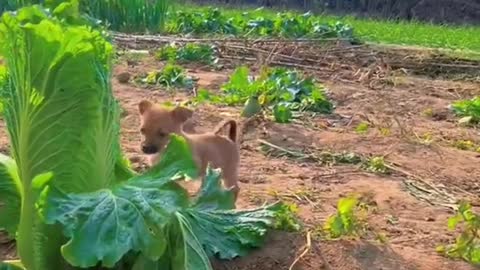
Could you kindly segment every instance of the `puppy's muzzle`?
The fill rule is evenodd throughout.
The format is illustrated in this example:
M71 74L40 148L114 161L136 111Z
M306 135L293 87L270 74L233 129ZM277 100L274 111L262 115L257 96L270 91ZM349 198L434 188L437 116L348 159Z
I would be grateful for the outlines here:
M143 145L142 147L142 151L146 154L154 154L158 152L158 148L156 146L150 145Z

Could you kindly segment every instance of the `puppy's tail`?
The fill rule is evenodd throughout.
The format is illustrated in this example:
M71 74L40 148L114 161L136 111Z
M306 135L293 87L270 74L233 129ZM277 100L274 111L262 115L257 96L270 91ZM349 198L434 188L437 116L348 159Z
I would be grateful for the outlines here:
M237 123L235 120L229 119L231 120L225 120L218 124L214 130L214 134L217 134L221 132L225 126L229 125L230 127L228 133L228 137L231 141L236 143L237 141Z

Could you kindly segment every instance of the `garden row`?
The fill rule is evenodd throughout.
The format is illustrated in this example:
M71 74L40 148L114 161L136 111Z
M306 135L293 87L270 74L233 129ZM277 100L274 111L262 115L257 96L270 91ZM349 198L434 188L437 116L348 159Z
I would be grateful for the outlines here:
M273 68L265 67L257 74L250 74L248 67L239 67L232 73L228 82L222 86L221 93L217 94L205 89L199 89L196 94L195 102L208 102L233 106L244 104L243 115L249 117L262 111L272 111L275 121L282 123L289 123L295 116L305 112L328 114L333 112L335 106L329 99L325 87L311 76L306 76L300 71L280 67ZM197 63L214 67L218 61L218 55L215 46L197 43L189 43L182 45L167 45L162 47L155 52L156 59L167 63L163 69L150 72L144 77L136 78L136 82L152 85L162 85L166 87L186 88L193 89L195 83L193 79L188 76L180 64ZM459 117L459 122L463 124L476 125L480 122L480 96L469 100L460 100L451 104L453 113Z
M104 0L102 1L78 1L80 9L92 19L97 19L102 21L112 30L130 33L134 32L141 33L148 32L152 33L165 32L172 34L216 35L216 34L236 36L263 36L289 38L339 38L353 40L353 32L352 28L339 22L331 25L320 20L311 14L278 13L276 16L267 18L245 12L229 18L219 10L211 8L202 10L175 11L168 0L147 1L143 0ZM41 4L51 8L55 7L63 1L47 0L12 0L0 4L0 12L7 10L13 10L26 4Z

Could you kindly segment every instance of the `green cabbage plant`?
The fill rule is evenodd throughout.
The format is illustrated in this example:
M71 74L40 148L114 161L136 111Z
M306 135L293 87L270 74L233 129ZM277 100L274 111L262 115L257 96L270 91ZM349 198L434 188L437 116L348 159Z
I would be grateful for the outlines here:
M72 20L56 17L37 6L23 8L14 13L5 13L0 20L0 54L7 66L5 85L0 92L11 146L11 157L0 155L0 226L16 239L19 261L4 262L0 269L57 270L74 269L122 269L203 270L212 269L209 258L213 255L225 260L245 255L251 250L261 245L268 228L273 225L279 205L271 205L251 210L234 210L233 194L221 187L219 171L209 169L198 195L192 200L176 180L186 177L195 178L196 170L188 145L182 138L173 136L160 163L142 175L130 170L121 152L119 141L119 106L113 96L110 83L113 49L101 32L84 25L72 24ZM71 19L74 14L72 7L63 6Z

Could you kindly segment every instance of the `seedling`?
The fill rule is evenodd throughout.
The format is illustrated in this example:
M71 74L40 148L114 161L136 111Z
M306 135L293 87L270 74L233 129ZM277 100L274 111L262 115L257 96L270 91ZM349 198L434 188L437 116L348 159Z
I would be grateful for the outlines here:
M367 133L369 129L369 127L370 127L368 122L364 121L360 122L362 123L359 123L355 129L355 132L358 134L362 134L362 135Z
M367 171L375 173L386 174L390 171L389 170L385 163L384 157L380 156L376 156L369 159L365 162L363 166Z
M461 100L456 102L452 104L452 108L454 112L457 116L462 117L461 121L465 123L477 124L480 120L480 95L469 100Z
M325 223L323 229L327 237L332 239L336 239L344 237L354 237L354 238L362 236L366 230L365 216L367 211L359 202L357 196L348 196L350 197L343 198L338 201L337 208L337 213L329 217Z
M460 227L460 234L457 236L454 244L446 246L440 246L436 248L438 252L448 257L462 259L474 265L480 265L480 215L474 212L470 204L466 202L461 202L458 209L458 213L447 221L449 230L454 230Z

